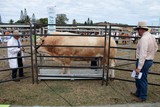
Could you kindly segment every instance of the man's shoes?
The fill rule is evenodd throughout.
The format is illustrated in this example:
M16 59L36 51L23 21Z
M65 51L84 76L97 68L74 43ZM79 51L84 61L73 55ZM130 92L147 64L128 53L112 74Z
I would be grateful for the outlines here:
M138 98L136 98L131 101L138 102L145 102L146 100Z
M19 76L20 79L26 78L26 76L24 74L23 76Z
M20 79L13 79L14 82L20 82Z
M130 93L131 95L135 97L139 97L135 94L137 93L131 92Z

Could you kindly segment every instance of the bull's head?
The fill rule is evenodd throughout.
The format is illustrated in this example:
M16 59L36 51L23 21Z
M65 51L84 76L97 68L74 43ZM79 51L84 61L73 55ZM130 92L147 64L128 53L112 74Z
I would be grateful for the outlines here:
M36 42L36 46L35 49L38 50L38 48L39 48L43 45L45 37L44 36L39 38L38 38Z
M38 52L38 49L44 44L45 38L44 36L41 37L36 40L36 45L32 47L34 52L36 52L34 51Z

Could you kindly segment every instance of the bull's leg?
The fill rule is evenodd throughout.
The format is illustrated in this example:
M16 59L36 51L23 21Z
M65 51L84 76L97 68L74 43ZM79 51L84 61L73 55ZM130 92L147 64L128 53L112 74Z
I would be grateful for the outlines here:
M61 74L70 74L70 68L62 68ZM63 65L66 67L70 65L65 65L67 64Z
M66 68L65 73L66 74L72 74L70 72L70 68ZM69 66L71 65L67 65L65 66Z
M112 68L109 72L109 78L110 76L113 80L115 77L115 70L113 69ZM111 67L115 67L115 61L113 60L111 60L111 66L110 64Z
M64 68L64 74L70 74L70 68L67 68L70 66L71 60L69 58L65 58L67 59L64 59L64 66L65 64L66 68Z
M66 70L66 68L62 68L62 72L61 70L60 74L65 74Z
M70 68L62 68L61 74L70 74ZM66 67L70 65L65 65Z

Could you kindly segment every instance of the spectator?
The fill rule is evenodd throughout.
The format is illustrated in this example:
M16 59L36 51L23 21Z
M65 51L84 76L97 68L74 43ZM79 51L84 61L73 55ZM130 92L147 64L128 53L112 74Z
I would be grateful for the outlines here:
M20 81L20 79L16 79L17 75L17 70L19 70L19 77L23 77L24 76L23 69L23 68L16 69L18 68L16 67L23 67L23 62L22 58L24 49L25 48L21 47L21 43L19 37L20 39L19 32L20 31L16 30L13 32L13 36L12 38L8 40L7 45L8 46L12 46L10 47L8 49L8 58L16 57L18 58L9 59L9 65L11 69L12 67L12 79L15 81ZM17 46L15 47L11 47L13 46ZM17 36L14 36L15 35Z
M2 43L2 39L0 35L0 45ZM1 31L0 34L1 35L2 35Z
M142 77L139 79L135 79L136 81L136 91L135 93L131 92L131 95L133 95L137 97L134 99L133 100L137 102L142 102L147 100L148 84L147 76L149 71L149 68L152 66L154 57L156 52L158 49L157 43L156 42L155 37L148 32L148 28L145 22L138 22L138 26L135 29L138 33L141 38L140 39L138 42L136 52L136 67L135 71L137 75L141 72L142 73Z

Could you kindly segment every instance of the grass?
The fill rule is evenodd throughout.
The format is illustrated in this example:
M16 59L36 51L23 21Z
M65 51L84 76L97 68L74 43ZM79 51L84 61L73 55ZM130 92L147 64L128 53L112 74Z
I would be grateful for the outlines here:
M101 81L93 80L87 80L79 81L81 80L71 81L42 81L38 84L34 84L34 85L28 82L31 82L29 78L25 80L20 80L22 81L17 83L13 82L12 82L1 84L0 92L0 103L6 104L19 105L26 105L30 106L37 105L45 106L49 105L56 106L68 106L73 105L71 106L94 105L101 105L112 104L133 103L131 100L133 97L129 94L131 90L135 89L133 83L124 82L120 81L114 81L107 86L101 86ZM149 95L147 103L148 102L159 102L160 100L160 94L159 96L160 91L159 87L154 86L150 86L149 89Z
M41 105L42 106L93 106L91 105L97 106L111 104L118 104L133 103L132 100L133 98L134 97L130 96L130 91L135 91L135 84L130 82L118 81L116 80L111 82L110 81L108 86L102 86L101 84L102 80L77 80L73 81L69 80L52 80L40 81L39 84L32 84L32 79L30 78L26 78L28 79L23 79L19 82L12 82L1 83L0 86L0 104L22 105L27 106ZM157 86L151 86L150 84L148 92L149 93L147 103L160 102L160 88ZM121 78L129 79L133 80L130 76L130 72L120 71L116 70L116 77ZM6 79L10 79L11 74L11 71L3 71L5 72L0 72L0 78L1 80ZM160 79L159 75L157 76L153 75L149 75L149 81L151 82L160 84ZM155 72L159 73L159 66L160 65L156 64L152 66L151 72ZM136 68L134 64L130 65L128 65L120 66L120 68L132 69ZM25 69L25 75L30 76L31 76L31 72L30 69ZM2 64L7 69L8 65L7 61L5 62L0 61L1 65L0 65L2 68ZM159 62L160 57L157 53L155 60ZM129 57L134 58L134 53L132 50ZM30 59L26 59L25 64L26 64L30 63ZM118 54L118 55L122 56L124 54L123 52ZM0 52L1 56L3 55L1 50L0 49L1 53ZM136 45L132 45L133 48ZM3 52L6 53L6 50Z

